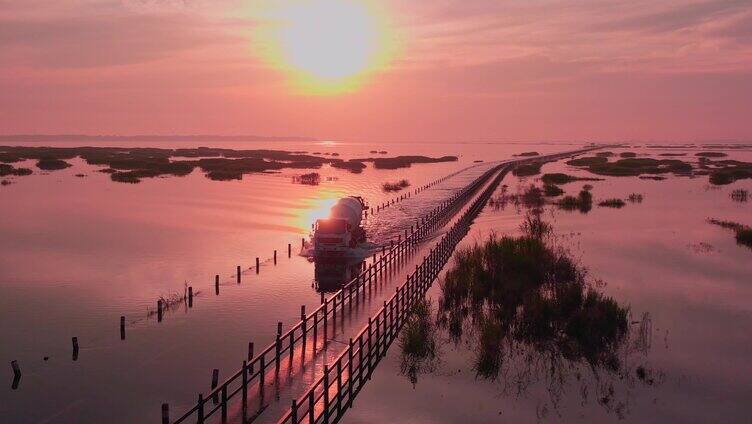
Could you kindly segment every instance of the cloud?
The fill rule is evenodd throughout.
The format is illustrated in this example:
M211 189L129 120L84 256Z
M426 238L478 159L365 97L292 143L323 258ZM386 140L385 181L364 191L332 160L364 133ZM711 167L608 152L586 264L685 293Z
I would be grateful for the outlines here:
M0 17L0 55L7 65L39 66L53 68L79 68L137 64L169 57L184 51L201 48L206 46L237 42L238 38L223 29L219 23L196 14L180 12L171 8L154 9L146 4L141 8L110 2L84 2L75 7L70 2L64 2L68 7L50 6L49 10L44 8L49 2L37 0L32 2L43 8L37 17L29 11L28 7L16 9L13 14L5 13Z

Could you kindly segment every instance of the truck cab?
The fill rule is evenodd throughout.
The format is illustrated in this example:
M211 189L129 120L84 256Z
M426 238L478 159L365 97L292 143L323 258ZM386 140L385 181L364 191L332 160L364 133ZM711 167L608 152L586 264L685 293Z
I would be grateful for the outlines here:
M315 222L313 242L315 251L321 253L338 254L342 254L353 245L353 241L350 226L345 219L336 218L320 219Z
M330 217L326 219L320 219L315 222L312 241L316 255L325 256L343 256L348 251L366 240L365 231L360 227L362 211L366 208L363 198L352 196L341 199L332 207Z

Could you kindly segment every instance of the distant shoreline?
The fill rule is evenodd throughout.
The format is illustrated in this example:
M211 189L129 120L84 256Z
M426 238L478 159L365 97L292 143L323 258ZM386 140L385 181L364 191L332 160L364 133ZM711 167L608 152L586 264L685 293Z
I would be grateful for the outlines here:
M170 142L179 141L212 142L210 141L234 141L238 142L247 141L319 141L319 139L311 137L289 136L291 137L275 136L237 135L208 135L204 134L198 135L97 135L75 134L17 134L13 135L0 135L0 142L64 142L109 141L135 141L139 142L148 141L166 141Z

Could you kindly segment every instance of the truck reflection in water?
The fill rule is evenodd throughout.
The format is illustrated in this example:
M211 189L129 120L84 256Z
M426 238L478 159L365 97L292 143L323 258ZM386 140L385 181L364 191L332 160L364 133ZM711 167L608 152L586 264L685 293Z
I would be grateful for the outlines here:
M338 290L357 276L363 269L365 264L363 260L359 258L317 258L314 263L315 267L315 285L318 292L330 293Z

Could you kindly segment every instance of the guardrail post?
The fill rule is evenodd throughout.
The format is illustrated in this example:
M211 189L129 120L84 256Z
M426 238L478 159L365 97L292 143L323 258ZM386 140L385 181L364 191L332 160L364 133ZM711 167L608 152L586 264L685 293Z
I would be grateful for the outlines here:
M372 341L372 319L369 315L368 321L368 325L367 329L368 331L368 338L367 342L368 346L367 358L368 364L368 373L370 377L371 371L371 363Z
M221 419L223 423L227 422L227 385L225 384L224 383L221 389L221 397L222 401L221 406Z
M219 369L213 369L212 373L212 377L211 388L213 392L216 387L217 387L219 375ZM218 402L218 396L216 392L215 392L212 397L213 403L216 405Z
M247 362L243 360L242 367L242 391L241 396L242 394L242 415L243 423L247 422L247 407L248 385L248 375Z
M203 424L204 422L204 403L203 394L199 392L198 396L197 407L197 424Z
M297 403L296 399L293 398L291 402L291 416L292 424L297 424ZM242 423L245 424L245 423L246 422Z
M264 396L265 378L265 356L266 355L262 354L260 361L259 392L261 400L263 400Z
M352 405L353 399L353 353L354 343L352 338L349 339L348 354L348 391L349 389L348 398L348 402Z
M325 365L324 373L323 378L323 384L324 406L324 423L329 423L329 365Z
M310 389L308 398L309 408L309 424L315 424L315 418L314 397L314 393L312 389L311 391Z
M323 346L326 347L328 342L327 343L328 335L328 299L324 299L324 311L323 309L324 316L324 323L323 327L324 331L324 335Z

